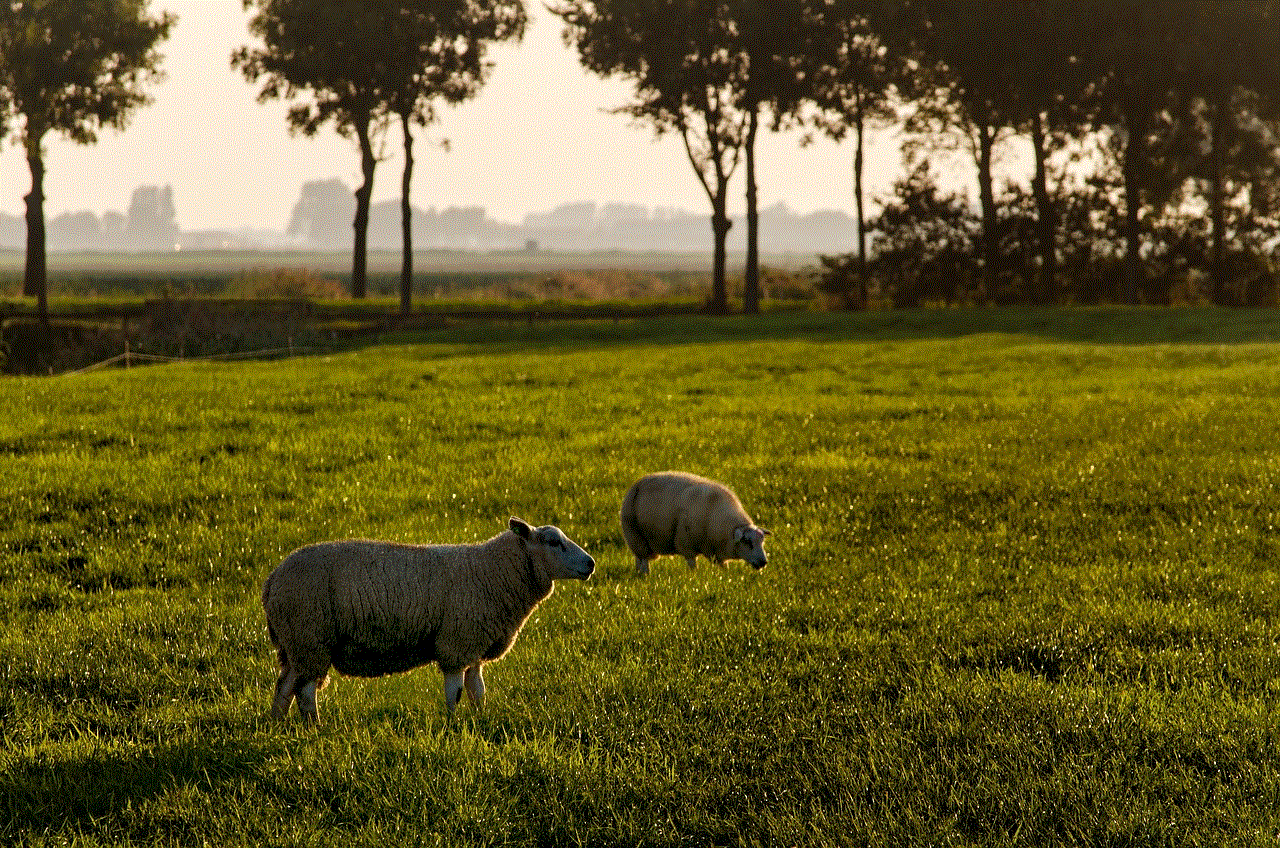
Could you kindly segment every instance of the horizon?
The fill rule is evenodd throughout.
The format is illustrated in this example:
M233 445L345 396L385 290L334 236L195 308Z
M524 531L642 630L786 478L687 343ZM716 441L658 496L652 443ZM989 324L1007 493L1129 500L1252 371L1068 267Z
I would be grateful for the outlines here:
M95 145L79 146L51 134L46 146L45 218L86 211L98 214L127 210L132 191L143 185L172 186L181 230L285 229L303 183L336 177L353 187L361 182L356 147L327 126L311 139L289 135L283 102L256 103L257 89L230 67L230 53L251 40L240 0L169 0L150 4L150 12L173 11L179 19L161 50L166 79L148 89L155 102L136 111L124 131L105 130ZM627 204L709 214L709 204L678 137L655 138L652 131L608 111L629 101L628 85L591 76L578 64L576 52L562 44L560 20L536 3L529 5L530 25L522 43L492 46L493 74L477 98L442 110L438 122L417 131L411 201L418 209L480 206L497 222L519 224L525 217L571 203ZM817 136L805 145L803 131L763 132L756 147L761 209L781 203L800 214L824 210L852 213L852 145ZM22 216L31 178L13 131L0 147L0 212ZM902 171L897 138L889 131L867 140L867 202L888 190ZM402 156L397 135L383 142L383 156L374 178L373 202L398 199ZM741 167L731 184L731 212L744 209Z
M412 218L414 250L557 252L709 252L709 215L682 209L582 201L527 214L519 224L492 219L481 207L422 208L415 205ZM47 216L47 251L120 253L225 250L349 250L355 197L332 187L308 199L305 190L298 202L299 215L284 228L257 227L186 229L153 203L172 209L173 197L162 187L151 187L150 198L144 193L136 211L112 210L101 216L89 211ZM842 209L798 213L781 201L760 209L762 251L777 253L825 254L856 249L856 221ZM386 199L372 204L367 234L370 249L400 251L403 239L399 199ZM25 221L21 216L0 212L0 250L21 250L25 243ZM726 245L731 251L745 249L745 225L737 214Z

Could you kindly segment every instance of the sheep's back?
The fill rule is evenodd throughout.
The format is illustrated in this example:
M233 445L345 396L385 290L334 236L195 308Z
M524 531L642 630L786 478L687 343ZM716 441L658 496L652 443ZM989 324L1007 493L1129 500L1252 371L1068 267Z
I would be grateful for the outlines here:
M740 523L750 523L737 498L728 488L712 480L681 472L666 472L647 476L638 481L634 505L636 522L642 529L651 546L659 553L676 553L678 548L709 553L727 541L731 542L733 527Z

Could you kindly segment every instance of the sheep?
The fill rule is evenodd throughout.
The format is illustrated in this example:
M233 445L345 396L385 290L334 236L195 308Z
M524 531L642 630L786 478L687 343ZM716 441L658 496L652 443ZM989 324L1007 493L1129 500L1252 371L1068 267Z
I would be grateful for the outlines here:
M482 664L504 657L533 610L552 593L554 579L588 579L596 566L593 558L555 526L534 527L512 516L505 531L482 543L457 545L412 545L363 540L332 541L304 546L290 553L264 581L262 596L270 640L277 649L280 673L274 692L273 713L278 720L286 717L295 695L303 723L318 722L316 694L327 683L330 666L346 676L371 677L401 672L433 662L443 671L445 704L451 716L465 688L475 707L482 706L484 691Z
M620 516L624 540L634 556L637 575L647 575L650 561L660 555L677 554L684 557L692 570L699 553L720 566L730 559L743 559L758 571L768 563L762 540L772 533L755 525L732 490L718 482L684 472L663 472L646 475L633 484L624 497Z

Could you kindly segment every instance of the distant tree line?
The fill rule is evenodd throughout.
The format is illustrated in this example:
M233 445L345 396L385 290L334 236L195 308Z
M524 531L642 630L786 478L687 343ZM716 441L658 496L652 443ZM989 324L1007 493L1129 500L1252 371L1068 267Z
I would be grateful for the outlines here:
M176 220L174 192L170 186L144 185L135 189L126 211L109 210L101 214L86 210L62 212L47 219L46 240L49 251L151 252L231 248L252 249L286 247L332 251L350 248L356 200L350 187L340 178L304 182L285 229L183 230ZM698 253L706 248L704 216L679 209L626 204L579 201L527 214L520 224L494 220L479 206L428 208L413 207L411 238L416 249L499 251L660 251ZM854 229L849 215L839 210L821 210L800 215L780 203L760 210L763 252L811 256L816 252L851 248ZM394 199L374 203L370 206L367 243L370 249L401 251L403 236L402 200ZM21 249L25 241L25 218L0 212L0 249ZM732 249L741 254L745 242L734 238Z
M183 237L176 221L172 187L168 186L142 185L133 192L127 212L107 211L100 216L88 210L62 213L48 220L45 228L46 248L53 250L151 251L176 249ZM18 246L25 240L25 222L23 218L0 214L0 247Z
M706 246L704 218L684 210L580 201L561 205L548 211L527 213L522 223L499 222L488 217L483 207L448 207L440 210L415 208L412 215L413 243L424 248L495 250L537 250L598 251L607 250L701 252ZM289 237L315 247L332 250L350 244L355 201L348 186L339 178L305 183L285 231ZM780 203L759 211L763 226L762 247L772 253L808 254L849 247L853 230L848 214L828 209L799 215ZM396 200L373 204L370 211L368 243L371 248L400 249L402 214ZM732 246L739 254L746 244L739 238Z

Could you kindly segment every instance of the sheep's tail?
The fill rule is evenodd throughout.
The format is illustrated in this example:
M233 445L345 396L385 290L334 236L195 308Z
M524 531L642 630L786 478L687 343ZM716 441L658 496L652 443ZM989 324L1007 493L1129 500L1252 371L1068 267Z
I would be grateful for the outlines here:
M620 514L622 533L628 547L637 558L645 560L651 559L654 553L643 533L636 516L636 502L638 495L639 484L634 484L625 495Z

